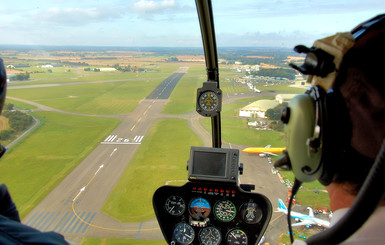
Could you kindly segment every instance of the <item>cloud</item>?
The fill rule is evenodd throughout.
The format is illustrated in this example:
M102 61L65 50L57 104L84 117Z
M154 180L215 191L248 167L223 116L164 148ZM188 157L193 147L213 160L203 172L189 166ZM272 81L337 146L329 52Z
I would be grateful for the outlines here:
M191 15L191 13L195 13L195 6L193 1L185 2L181 5L179 1L171 0L138 0L129 6L129 9L134 13L136 13L138 18L141 19L153 21L176 21L176 19L184 18L187 15Z
M138 0L140 1L136 2L132 5L132 9L140 13L159 13L171 9L179 8L178 4L173 0L162 0L161 2L150 0Z
M97 6L99 7L81 8L60 8L54 7L45 9L35 15L34 20L41 21L59 23L66 25L83 25L91 23L103 22L111 20L121 18L121 10L114 9L109 7L105 7Z
M218 47L232 47L236 46L241 47L279 47L292 48L299 44L303 44L309 46L311 46L314 41L317 37L304 32L298 31L292 32L272 32L268 33L252 32L238 33L238 34L222 32L217 34L217 43Z

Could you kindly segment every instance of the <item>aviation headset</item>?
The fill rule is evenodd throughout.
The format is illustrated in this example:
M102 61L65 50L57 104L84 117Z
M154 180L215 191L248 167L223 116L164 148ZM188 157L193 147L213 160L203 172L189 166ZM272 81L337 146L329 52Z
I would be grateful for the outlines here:
M7 79L6 74L6 70L2 59L0 59L0 116L3 108L4 106L6 94L6 85ZM7 148L1 145L0 146L0 158L2 157L5 152Z
M336 80L338 82L340 68L344 65L343 58L360 39L365 39L368 35L373 39L373 33L385 32L385 15L380 15L354 28L351 33L341 33L316 41L311 48L300 45L295 47L294 51L307 54L304 64L300 66L289 64L295 69L308 76L307 82L311 83L312 87L302 95L298 95L291 100L287 107L283 109L281 119L285 125L286 141L287 150L282 158L277 160L274 165L278 168L292 170L296 179L302 182L310 182L318 179L324 185L328 185L336 177L336 173L343 172L347 165L340 162L349 162L349 168L361 167L366 164L370 168L374 160L370 157L362 155L353 148L350 142L352 135L352 124L346 102L339 89L333 89ZM377 58L382 60L384 57ZM385 129L378 129L384 131Z

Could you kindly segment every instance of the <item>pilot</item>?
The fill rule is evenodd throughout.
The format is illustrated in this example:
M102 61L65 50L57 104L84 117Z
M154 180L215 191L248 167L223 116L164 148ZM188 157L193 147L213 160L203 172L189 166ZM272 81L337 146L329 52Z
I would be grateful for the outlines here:
M0 244L23 244L56 245L68 244L62 235L54 232L41 232L35 229L21 223L18 211L7 189L6 185L2 184L0 187ZM1 114L4 104L6 92L6 73L3 61L4 60L0 59L0 114ZM0 159L6 151L6 148L0 145Z
M359 38L352 36L352 44L343 56L338 71L332 83L328 83L327 79L311 80L313 86L318 85L324 91L335 93L341 100L335 99L328 103L324 103L327 111L322 130L326 134L323 139L323 148L327 148L328 152L323 152L324 157L324 167L328 173L322 173L321 177L317 178L322 184L326 185L326 189L330 198L330 207L333 212L331 228L348 212L356 197L380 151L385 138L385 16L383 15L369 21L355 29L358 36L362 30L363 34ZM371 216L355 233L340 244L385 244L385 201L382 201ZM305 242L296 240L294 244L306 244ZM292 167L295 164L289 153ZM329 42L331 46L340 42ZM295 68L301 71L300 66Z

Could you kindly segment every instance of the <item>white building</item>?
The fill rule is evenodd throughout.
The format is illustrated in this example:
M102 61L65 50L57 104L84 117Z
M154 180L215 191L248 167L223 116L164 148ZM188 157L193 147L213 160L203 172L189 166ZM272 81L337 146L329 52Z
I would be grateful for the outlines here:
M271 109L275 107L279 104L279 102L275 100L258 100L240 109L239 116L241 117L258 118L256 117L262 118L266 118L265 114L268 109Z
M107 72L112 71L116 71L116 68L99 68L101 72Z

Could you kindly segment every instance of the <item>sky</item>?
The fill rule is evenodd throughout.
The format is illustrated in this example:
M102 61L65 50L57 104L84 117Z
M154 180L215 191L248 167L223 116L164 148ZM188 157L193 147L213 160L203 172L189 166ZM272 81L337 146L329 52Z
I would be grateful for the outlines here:
M202 47L202 42L197 12L194 0L81 0L14 0L3 2L0 6L0 44L67 45L96 46L164 47ZM358 24L374 16L385 12L385 0L379 0L279 0L212 0L216 37L218 47L292 47L299 43L311 46L316 39L331 35L337 32L349 31Z

